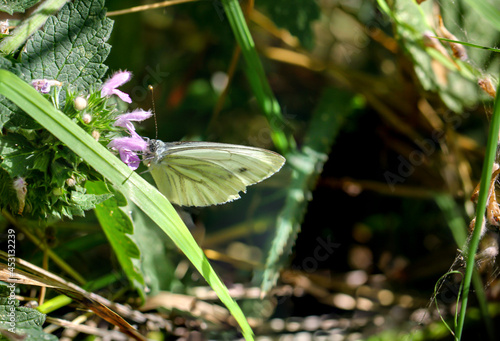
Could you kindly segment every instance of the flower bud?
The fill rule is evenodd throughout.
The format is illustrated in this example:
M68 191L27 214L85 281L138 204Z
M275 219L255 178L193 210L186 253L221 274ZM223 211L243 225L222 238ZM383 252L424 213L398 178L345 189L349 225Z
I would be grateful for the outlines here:
M54 188L52 192L53 195L57 196L61 196L62 194L63 193L61 188Z
M81 96L79 96L75 98L74 102L74 106L76 110L80 111L84 110L87 106L88 104L87 100L83 97Z
M76 180L73 174L70 178L66 179L66 184L68 187L72 187L76 185Z
M92 116L90 114L86 113L82 116L82 119L85 124L89 124L91 122L92 118Z
M99 141L100 135L100 134L97 130L93 130L91 134L93 138L97 141Z

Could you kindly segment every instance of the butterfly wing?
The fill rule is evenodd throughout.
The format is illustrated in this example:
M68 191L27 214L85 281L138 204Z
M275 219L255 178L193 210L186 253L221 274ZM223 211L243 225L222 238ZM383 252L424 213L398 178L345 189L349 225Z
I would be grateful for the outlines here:
M246 192L246 187L259 182L271 176L283 166L285 159L279 154L263 149L251 147L227 144L204 142L188 142L166 143L161 142L156 151L157 155L151 166L151 172L160 191L172 202L182 206L206 206L225 203L240 198L239 192Z

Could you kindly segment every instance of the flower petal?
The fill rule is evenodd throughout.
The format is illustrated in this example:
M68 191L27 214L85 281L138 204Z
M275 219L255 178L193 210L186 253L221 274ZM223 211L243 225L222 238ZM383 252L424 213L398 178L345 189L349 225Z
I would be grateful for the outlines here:
M137 154L129 150L125 149L120 149L120 152L119 150L121 160L126 164L133 170L135 170L139 167L140 163L140 159L137 155Z
M145 151L148 147L148 143L136 134L132 137L125 137L113 139L108 145L108 148L113 148L119 150L125 149L133 151Z
M142 121L147 119L151 117L153 113L149 111L145 111L141 109L137 109L132 112L123 114L116 117L116 120L114 124L115 126L126 127L127 127L127 123L130 121Z
M105 82L102 87L103 90L111 92L110 89L114 89L124 84L130 80L131 76L131 72L127 71L118 71L112 75L112 77Z
M36 79L31 82L32 86L38 91L42 93L48 93L50 89L50 86L47 80L45 79Z
M60 82L56 80L44 79L36 79L32 81L32 86L38 91L42 93L49 93L51 86L62 86L63 83Z
M132 103L132 101L129 95L119 90L115 89L111 92L116 95L123 101L127 103Z
M129 81L131 77L131 73L128 71L120 71L115 74L103 84L101 91L101 97L110 96L114 94L120 97L124 102L132 103L130 98L127 94L115 89L128 81Z

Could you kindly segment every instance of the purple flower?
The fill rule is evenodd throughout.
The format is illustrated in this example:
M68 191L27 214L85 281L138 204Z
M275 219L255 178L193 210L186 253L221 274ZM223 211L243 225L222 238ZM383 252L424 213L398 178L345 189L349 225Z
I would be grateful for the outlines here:
M138 109L134 111L117 116L116 120L114 124L116 126L127 128L130 134L133 136L137 135L133 126L132 121L136 121L139 122L147 119L151 117L152 113L149 111L145 111L141 109Z
M114 94L118 96L123 102L131 103L132 101L128 94L116 89L118 87L129 81L131 77L131 73L128 71L118 71L109 79L103 84L101 91L101 97L108 97Z
M38 91L42 93L48 93L50 90L51 86L62 86L62 83L56 80L40 79L36 79L32 81L32 86Z
M115 126L126 128L131 136L127 137L116 138L109 143L108 147L119 151L121 160L134 170L138 168L141 161L136 152L143 152L147 150L148 144L140 135L136 133L135 128L132 122L135 121L142 121L151 117L152 113L149 111L145 111L141 109L137 109L132 112L123 114L116 117Z
M147 149L148 143L143 139L139 135L139 138L135 137L125 137L117 138L111 141L108 145L109 148L118 149L116 150L125 149L135 151L144 151Z
M140 159L136 152L141 152L146 151L148 147L148 143L134 131L133 137L127 137L117 138L113 140L108 144L108 148L118 150L121 160L129 166L133 170L137 169L140 163Z
M119 151L121 160L129 166L132 170L136 170L139 166L141 161L137 154L134 152L126 149L122 149L120 150Z

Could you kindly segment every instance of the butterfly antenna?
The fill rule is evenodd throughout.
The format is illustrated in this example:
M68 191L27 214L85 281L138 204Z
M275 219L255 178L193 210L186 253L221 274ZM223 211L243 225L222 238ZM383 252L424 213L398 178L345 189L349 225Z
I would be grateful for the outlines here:
M149 85L148 88L151 92L152 106L152 110L154 118L155 128L155 139L158 139L158 128L156 115L155 108L154 97L154 93L153 86L151 85Z

